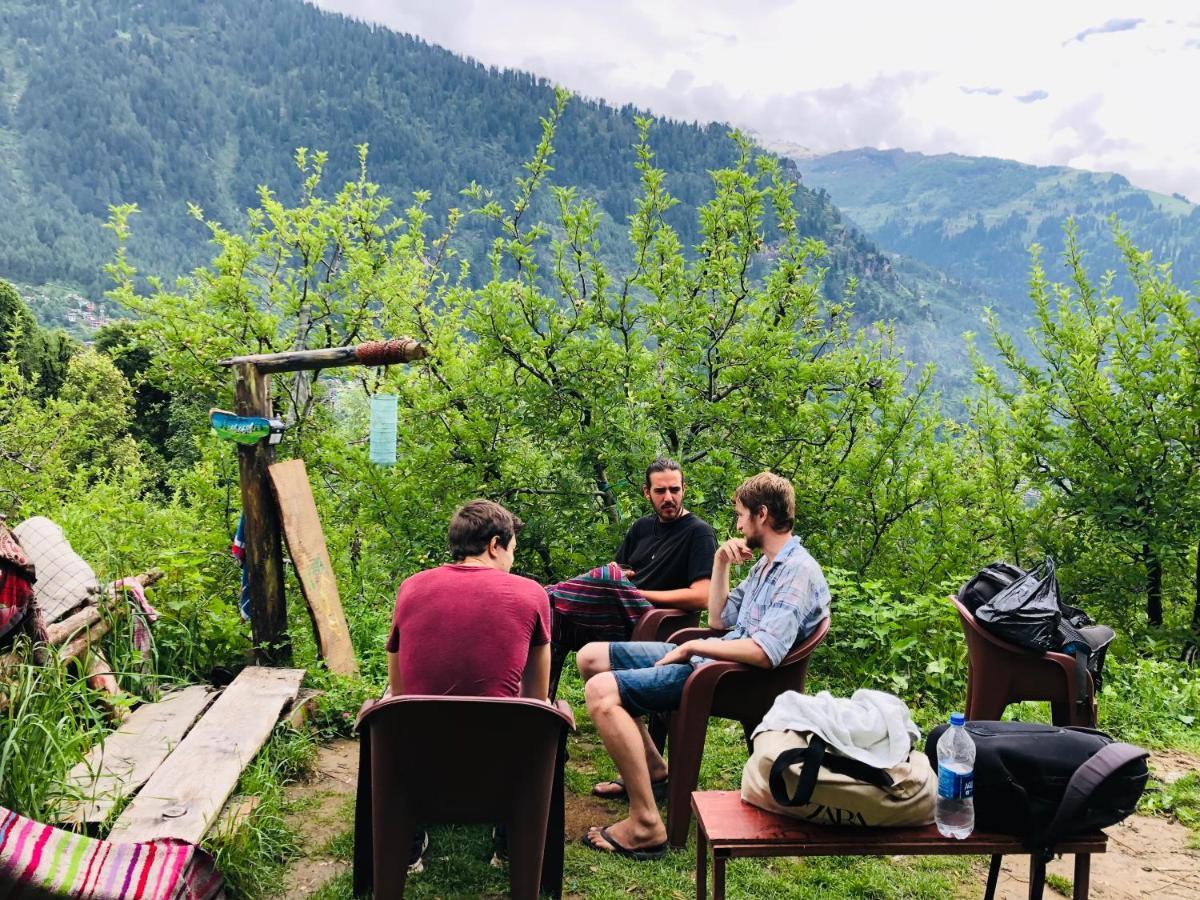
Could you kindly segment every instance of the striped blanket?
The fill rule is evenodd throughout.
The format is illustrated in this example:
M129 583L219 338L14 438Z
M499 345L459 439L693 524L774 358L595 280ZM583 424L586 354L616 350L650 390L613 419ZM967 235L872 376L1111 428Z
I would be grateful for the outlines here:
M552 644L564 652L580 649L585 644L592 641L627 641L638 619L653 606L624 574L619 563L611 562L575 578L547 587L552 609Z
M0 807L0 900L47 900L51 898L86 898L90 900L217 900L225 897L223 880L208 855L194 845L173 839L127 844L108 843L44 825Z

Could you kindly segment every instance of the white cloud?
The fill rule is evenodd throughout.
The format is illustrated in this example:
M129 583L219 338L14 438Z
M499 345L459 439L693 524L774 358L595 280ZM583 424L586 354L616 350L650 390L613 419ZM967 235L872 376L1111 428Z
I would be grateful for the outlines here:
M638 105L677 119L726 121L773 139L810 147L815 153L862 146L1007 157L1035 164L1063 164L1122 173L1141 186L1200 198L1200 118L1190 113L1190 90L1200 77L1195 21L1174 20L1169 3L1094 1L929 2L905 5L877 0L818 5L789 0L745 0L735 6L722 0L612 0L605 4L543 0L406 0L313 0L319 5L413 34L489 64L529 70L589 96Z

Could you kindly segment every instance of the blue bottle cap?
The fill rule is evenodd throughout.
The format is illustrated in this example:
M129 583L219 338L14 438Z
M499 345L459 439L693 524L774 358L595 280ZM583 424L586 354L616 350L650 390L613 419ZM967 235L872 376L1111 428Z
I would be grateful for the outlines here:
M950 724L953 726L961 726L965 724L965 717L963 713L956 712L951 714L950 719Z

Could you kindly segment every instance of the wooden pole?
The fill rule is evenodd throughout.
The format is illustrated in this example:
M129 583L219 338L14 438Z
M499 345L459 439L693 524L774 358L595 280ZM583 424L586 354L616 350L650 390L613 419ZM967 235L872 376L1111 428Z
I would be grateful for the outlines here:
M238 447L241 492L243 504L245 553L244 564L247 575L252 632L257 662L269 665L288 665L291 660L291 647L288 632L284 589L281 530L278 512L272 495L268 470L274 459L274 447L265 441ZM233 368L235 375L235 411L238 416L272 418L269 377L271 373L307 371L354 365L373 367L418 360L426 356L426 349L411 338L397 338L349 346L242 356L221 360L220 365Z
M416 341L405 338L382 341L372 341L358 345L236 357L220 361L220 365L236 367L250 364L263 374L311 370L352 365L379 366L412 361L426 357L425 348Z
M274 447L264 440L255 444L238 446L239 465L245 545L244 565L246 570L255 658L260 664L285 665L291 662L291 646L287 623L280 525L276 508L271 493L268 470L275 457ZM272 418L269 390L269 376L250 360L235 363L235 412L241 416Z

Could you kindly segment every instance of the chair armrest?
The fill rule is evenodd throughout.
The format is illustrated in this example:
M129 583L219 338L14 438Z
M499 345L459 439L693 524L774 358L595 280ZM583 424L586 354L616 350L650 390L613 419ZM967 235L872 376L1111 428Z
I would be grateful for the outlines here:
M671 643L680 644L686 641L720 637L726 633L724 630L709 628L698 628L691 628L681 629L671 634L668 640Z
M1061 668L1071 685L1075 684L1076 661L1074 657L1060 652L1047 651L1041 657ZM1093 697L1095 693L1091 671L1086 671L1087 676ZM1072 686L1072 696L1074 696L1074 690Z
M720 681L726 677L734 674L761 671L755 668L742 663L727 661L711 661L695 668L685 683L681 698L679 713L680 717L686 717L692 708L697 707L707 716Z
M660 628L666 623L674 619L684 619L694 614L688 610L664 607L652 609L643 614L636 624L629 640L636 641L655 641Z

